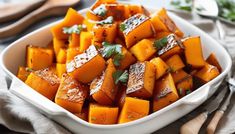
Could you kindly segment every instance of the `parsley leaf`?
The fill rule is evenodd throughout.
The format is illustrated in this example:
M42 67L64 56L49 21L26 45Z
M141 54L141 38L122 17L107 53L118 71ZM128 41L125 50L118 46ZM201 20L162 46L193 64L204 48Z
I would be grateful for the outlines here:
M102 25L105 24L112 24L113 22L113 18L114 17L110 16L105 19L101 21L99 21L96 23Z
M102 56L106 58L111 58L109 57L113 56L117 54L121 54L121 50L122 46L119 44L111 44L107 42L103 42L102 45L103 45L103 49L101 50Z
M104 4L102 4L93 10L94 14L98 15L102 17L104 17L106 15L107 11L107 10Z
M124 84L124 83L128 83L127 82L129 75L127 70L124 71L124 72L120 70L117 70L117 71L113 73L113 77L116 85L117 84L120 82Z
M233 0L216 0L218 4L220 10L219 11L219 16L224 18L230 21L235 21L235 1Z
M160 49L166 45L167 45L168 41L167 37L164 37L158 40L154 41L154 47L157 47L155 48Z
M193 1L194 0L172 0L170 4L176 8L177 9L178 9L190 12L192 11Z
M121 31L125 31L126 29L126 25L122 23L121 22L120 26L119 26Z
M121 54L116 54L113 58L113 62L115 66L120 66L120 62L121 60L124 56Z
M63 33L66 34L72 34L73 33L80 34L81 31L87 27L84 25L74 25L71 27L63 27Z

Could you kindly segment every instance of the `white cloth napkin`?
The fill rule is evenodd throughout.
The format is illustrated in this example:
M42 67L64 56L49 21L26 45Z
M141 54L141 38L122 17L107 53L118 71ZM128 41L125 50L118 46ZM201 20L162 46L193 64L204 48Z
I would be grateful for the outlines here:
M7 84L3 73L1 69L0 71L0 124L1 124L14 131L28 133L36 133L41 134L45 133L56 134L60 133L63 134L69 134L70 132L53 121L49 119L43 115L36 109L32 106L26 102L20 99L8 91ZM211 35L213 38L218 39L218 31L213 21L208 19L202 18L194 14L187 13L177 12L178 15L184 18L190 22L196 25L203 30ZM229 108L219 124L219 126L216 133L222 134L226 134L235 132L235 96L233 96L230 107ZM233 59L235 59L235 30L235 26L224 25L223 27L227 35L225 39L223 44L226 44ZM187 116L190 116L190 114L179 120L156 132L156 134L178 132L180 127L182 124L181 119L187 119ZM160 2L152 0L144 1L135 1L131 1L131 2L153 7L159 7L166 4L165 2L160 0ZM14 88L14 85L11 85L11 88ZM230 35L234 34L233 36Z

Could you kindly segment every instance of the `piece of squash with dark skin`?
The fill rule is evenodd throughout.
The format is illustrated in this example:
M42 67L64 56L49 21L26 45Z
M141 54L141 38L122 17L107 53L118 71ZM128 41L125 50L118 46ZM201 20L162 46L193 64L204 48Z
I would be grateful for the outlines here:
M120 24L120 28L121 28L124 35L126 46L128 48L132 47L134 44L143 39L146 38L153 36L154 32L152 28L152 25L150 20L149 17L146 16L142 14L137 14L127 19L123 22ZM133 23L134 22L136 23Z
M56 94L55 99L55 103L59 105L69 111L73 113L80 113L82 110L83 105L86 98L88 94L88 87L78 82L67 74L64 74L61 79L60 84L60 85Z
M72 33L70 37L69 48L79 47L80 45L80 36L81 32L80 34L74 33Z
M66 40L62 40L55 38L53 38L53 46L56 57L57 56L61 48L67 48L68 44L68 41Z
M145 61L147 60L155 54L156 50L156 49L153 45L154 41L150 39L143 39L130 48L131 53L134 54L138 61Z
M80 52L84 52L91 44L91 43L93 36L91 32L81 32L80 35Z
M85 52L74 57L75 58L71 61L66 63L66 68L68 73L74 78L79 81L83 83L88 83L92 81L95 78L100 75L105 68L105 61L101 55L99 54L94 45L91 45Z
M181 69L185 67L185 66L179 55L175 54L177 55L174 55L168 59L166 60L166 64L170 67L170 71L173 72L174 72Z
M179 96L182 97L192 92L193 86L193 79L191 75L188 75L187 77L183 79L179 82L176 84L176 87L178 91Z
M190 37L183 39L183 42L182 40L185 49L184 54L185 52L186 63L190 65L194 68L200 68L204 66L205 65L205 61L203 57L202 47L201 44L201 40L199 36L194 36L196 37Z
M113 63L113 60L109 58L107 67L104 73L99 77L93 80L93 81L90 86L90 94L94 100L100 104L105 105L111 105L115 101L115 97L117 93L117 87L114 82L113 75L116 71L116 69ZM104 98L103 100L102 96L106 96L110 99L107 99L112 101L104 101ZM102 94L104 95L99 95Z
M63 33L63 28L66 27L70 27L74 25L82 24L84 19L84 17L75 10L71 8L69 8L65 17L63 21L57 24L51 28L51 30L53 37L57 38L58 39L68 39L69 35L70 34L67 34Z
M184 35L184 34L176 25L171 19L168 15L166 10L167 9L163 8L161 9L155 13L151 15L151 21L154 27L156 32L162 31L166 32L175 33L177 36L182 38Z
M134 64L130 66L129 72L129 76L126 93L128 96L142 98L147 99L151 97L153 93L154 86L155 80L155 68L153 64L149 62L145 61L147 62L139 62Z
M122 53L123 57L120 61L120 66L117 68L123 70L128 68L128 67L136 62L136 59L131 52L130 52L124 47L122 47Z
M214 66L216 66L220 73L221 71L222 73L222 69L217 59L215 54L213 53L212 52L206 60L206 62Z
M29 68L21 66L19 66L18 70L17 77L24 82L27 78L28 76L33 70Z
M111 124L115 124L117 123L118 115L118 107L112 107L104 106L92 103L90 103L89 107L89 111L88 122L94 124L101 124L105 125L106 123L106 125Z
M46 68L52 65L53 63L54 55L53 50L46 48L37 47L33 46L27 46L27 54L26 58L27 63L27 67L34 69L32 70L37 70Z
M195 76L201 80L205 83L209 82L210 81L220 74L219 69L218 71L217 67L214 66L207 63L206 62L205 66L196 73L195 73L194 77Z
M56 73L59 78L61 78L64 73L66 73L66 64L64 64L56 63Z
M94 42L99 42L101 43L105 41L112 43L116 37L117 29L117 24L115 23L113 24L109 24L99 25L95 25L92 30L92 32L94 33L93 40L94 38Z
M127 87L123 85L122 85L120 86L119 87L118 92L115 99L115 103L118 107L119 105L119 107L121 110L123 106L125 101L126 95L126 89Z
M61 48L57 56L56 55L57 63L65 64L66 62L67 49Z
M153 99L153 111L157 111L163 108L176 101L179 97L175 86L174 81L170 73L168 74L167 74L160 79L156 81L154 92Z
M154 58L150 61L155 67L156 76L155 74L156 81L158 79L168 72L169 72L169 66L159 57L155 57L157 58Z
M181 82L179 81L189 76L188 72L187 74L183 69L181 69L176 71L172 73L171 73L174 81L175 83L175 84L179 82Z
M128 97L126 97L125 100L125 102L121 111L118 122L119 124L124 123L125 123L139 119L144 117L148 115L150 110L150 105L149 101L136 98Z
M60 81L58 77L51 71L47 68L46 69L35 71L30 73L30 74L27 78L25 82L25 83L39 93L51 100L53 100L56 94L58 88L60 84Z
M67 49L66 62L69 62L74 59L74 57L82 53L81 51L80 53L80 48L78 47L74 48L69 48Z

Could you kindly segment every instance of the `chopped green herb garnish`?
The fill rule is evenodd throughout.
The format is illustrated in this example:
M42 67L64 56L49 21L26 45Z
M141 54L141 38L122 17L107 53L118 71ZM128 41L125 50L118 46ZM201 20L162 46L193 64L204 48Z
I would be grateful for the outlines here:
M129 75L127 70L124 71L124 72L121 70L117 70L117 71L113 73L113 77L116 85L117 84L120 82L124 84L127 83L128 77Z
M94 14L98 15L99 16L104 17L106 15L107 11L107 10L104 4L102 4L93 10Z
M121 54L116 54L115 56L114 54L113 61L114 65L116 66L120 66L120 62L122 58L123 59L124 56Z
M178 9L190 12L192 11L192 8L193 4L192 0L172 0L171 3L171 5L175 7L177 9Z
M120 26L119 26L121 31L125 31L126 29L126 25L122 23L121 22Z
M86 25L82 25L84 24L80 25L74 25L71 27L63 27L63 33L66 34L72 34L73 33L80 34L81 31L86 28Z
M103 50L101 52L103 56L103 57L107 58L111 58L110 57L115 55L116 54L121 54L122 53L121 50L122 46L119 44L111 44L107 42L103 42L102 44L103 46Z
M191 90L190 89L186 89L186 95L190 94L191 92Z
M31 68L27 67L24 69L28 72L32 72L35 71Z
M112 24L113 22L113 18L114 17L110 16L108 17L104 20L98 22L96 23L102 25L105 24Z
M216 0L218 4L220 10L219 11L219 16L231 21L235 21L235 1L233 0Z
M167 45L168 42L167 37L164 37L158 40L154 41L154 47L157 47L155 48L160 49L166 45Z

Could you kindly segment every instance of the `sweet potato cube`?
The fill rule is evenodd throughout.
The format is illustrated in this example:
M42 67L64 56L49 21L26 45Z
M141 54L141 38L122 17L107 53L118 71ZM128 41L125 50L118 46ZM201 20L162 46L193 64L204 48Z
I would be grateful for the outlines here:
M159 57L155 57L157 58L153 58L150 62L155 66L156 77L156 81L158 79L168 72L169 72L169 66Z
M222 73L222 69L214 53L211 53L207 59L206 58L206 62L214 66L216 66L220 73L221 71Z
M74 33L72 33L69 40L70 40L69 44L69 48L79 47L80 45L80 38L82 31L80 34Z
M207 63L206 63L204 67L197 72L194 76L195 76L201 80L205 83L206 83L213 79L220 74L218 69L216 69L218 68L214 66Z
M105 61L101 55L99 55L94 45L91 45L88 49L81 54L78 55L74 57L75 58L71 61L66 63L66 69L69 74L74 78L79 81L83 83L88 83L92 81L95 78L100 75L105 68Z
M66 62L68 62L74 59L74 57L82 53L83 52L81 52L79 47L75 47L73 48L69 48L67 49Z
M27 78L29 74L34 70L31 69L26 67L20 66L18 69L17 77L24 82Z
M89 111L88 122L94 124L115 124L117 123L118 115L118 107L112 107L104 106L96 104L91 103L89 106Z
M56 94L55 101L55 103L59 105L69 111L73 113L80 113L82 109L83 105L84 102L87 96L88 88L84 85L83 85L68 75L66 74L64 74L61 79L60 84L60 85Z
M172 77L170 73L166 75L160 79L156 81L154 93L153 98L153 111L157 111L176 101L179 97L177 91Z
M80 52L82 52L86 50L91 44L91 43L93 36L91 32L81 32L80 35Z
M153 40L149 39L144 39L140 41L132 47L131 48L130 50L135 56L139 61L145 61L149 59L149 58L155 54L156 50L156 49L153 45Z
M151 15L151 21L153 25L156 32L162 31L167 32L175 33L178 37L183 37L184 35L184 34L176 25L171 19L168 15L166 10L163 8L161 9L155 13Z
M179 55L175 54L177 55L174 55L168 59L166 60L166 64L170 67L170 71L173 72L174 72L185 67L185 66Z
M52 65L53 63L54 55L53 50L46 48L37 47L31 46L27 46L27 67L34 69L32 70L37 70L46 68Z
M68 41L66 40L62 40L55 38L53 38L53 46L56 57L57 56L61 48L67 48L68 44Z
M150 111L149 107L150 107L149 101L136 98L126 97L125 100L125 102L121 111L118 122L120 125L120 123L124 123L136 120L146 116L149 114L149 109Z
M110 24L98 25L98 24L94 26L92 31L94 35L93 38L94 42L99 42L101 43L105 41L112 43L116 37L117 29L117 23L112 23L114 24Z
M120 24L120 28L121 28L124 35L125 41L127 48L129 48L133 46L134 44L143 39L146 38L153 36L154 32L153 33L152 25L150 21L149 17L146 16L142 14L137 14L127 19L122 23Z
M57 56L56 57L57 63L65 64L66 62L66 60L67 50L63 48L61 48Z
M66 73L66 64L62 64L58 63L56 65L56 73L59 78L61 78L64 73Z
M90 95L92 95L93 99L99 103L99 104L106 105L110 105L114 102L116 94L117 94L117 88L114 82L113 75L116 71L116 69L113 63L113 60L111 59L108 60L108 65L104 73L99 77L93 80L90 86ZM104 99L105 98L107 99Z
M60 84L60 81L58 77L51 71L47 68L46 69L40 70L33 72L32 71L26 80L25 83L39 93L51 100L53 100L56 94L58 88Z
M123 70L127 68L132 64L136 62L136 58L132 55L132 53L128 51L125 47L122 47L122 53L123 57L120 62L120 66L117 68Z
M129 76L126 93L129 96L142 98L147 99L151 97L153 93L154 86L155 80L155 68L153 64L149 62L145 61L147 62L139 62L134 64L130 66L129 72Z
M82 24L84 19L84 17L75 10L71 8L68 9L70 10L68 10L66 15L63 21L56 25L51 28L51 30L53 37L57 38L58 39L68 39L69 35L70 34L64 34L63 32L63 28L66 27L70 27L77 24L78 26L78 24Z
M185 56L187 64L188 64L195 68L200 68L204 66L205 64L205 62L203 58L203 54L202 50L201 41L199 36L195 36L197 37L189 37L183 40L183 44L185 49Z
M172 73L172 76L175 83L177 83L183 79L189 76L189 74L187 74L183 69L179 69L181 70L178 70Z
M179 96L182 97L190 93L193 89L193 79L191 75L189 75L176 84L176 87L178 91Z

